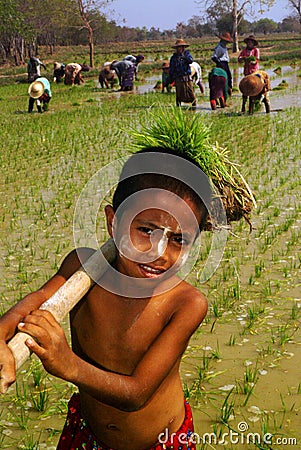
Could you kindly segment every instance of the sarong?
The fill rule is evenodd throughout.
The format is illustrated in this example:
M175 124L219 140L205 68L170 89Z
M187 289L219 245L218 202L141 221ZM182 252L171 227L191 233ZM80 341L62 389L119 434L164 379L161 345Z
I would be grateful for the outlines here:
M221 76L217 76L213 75L209 81L210 95L210 100L216 100L225 95L224 90L226 86L226 78Z
M192 80L188 76L186 81L186 79L177 79L176 82L176 100L177 104L182 102L187 103L191 103L195 104L196 102L196 98L195 94Z
M124 74L122 78L121 86L122 90L132 90L133 88L133 83L135 75L136 66L134 64L130 66L129 66Z

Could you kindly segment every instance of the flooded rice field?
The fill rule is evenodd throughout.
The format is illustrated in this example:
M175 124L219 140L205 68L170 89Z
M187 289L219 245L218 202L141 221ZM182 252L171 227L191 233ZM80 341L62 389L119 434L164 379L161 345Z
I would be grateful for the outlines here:
M285 80L288 86L280 92L277 89L277 96L272 90L270 94L272 109L276 109L287 108L293 106L301 106L301 96L296 93L295 88L301 87L301 78L298 74L300 70L299 66L292 67L290 66L277 66L278 70L271 68L267 68L261 67L270 75L272 89L277 88L282 81ZM160 73L146 78L144 82L136 86L135 91L136 93L143 94L154 91L157 82L160 81ZM209 103L209 87L207 79L208 75L203 69L203 80L205 88L205 96L200 96L200 92L197 90L199 109L206 111L206 110L210 111L211 109ZM232 68L233 78L233 85L236 89L233 94L233 98L240 98L240 94L238 88L239 81L243 75L242 68ZM237 109L237 102L233 100L231 109Z
M252 233L243 219L229 229L221 263L208 281L201 283L202 272L212 245L212 234L205 233L201 236L199 257L187 280L203 291L208 298L209 310L205 321L193 337L182 361L181 370L184 391L192 406L195 425L195 438L199 449L243 450L248 449L298 449L301 445L300 419L301 401L301 266L300 237L301 233L300 162L301 111L300 106L301 79L298 75L299 67L283 66L280 74L269 68L273 89L285 78L288 88L272 91L270 96L273 113L268 115L261 111L253 116L240 115L241 94L235 90L227 110L210 114L206 73L204 77L206 91L203 97L198 94L198 112L211 127L212 138L230 150L231 159L238 163L256 196L257 206L252 213ZM0 87L2 131L4 145L0 155L1 168L0 189L1 196L0 229L0 296L2 313L28 293L43 284L57 269L62 259L74 247L72 230L73 214L76 202L84 185L97 170L128 151L124 132L128 127L149 122L149 110L163 104L166 108L175 103L174 94L160 94L153 87L160 78L159 73L140 81L133 95L116 92L95 91L94 81L83 88L65 91L63 86L54 86L54 96L49 114L27 116L15 113L26 109L27 98L22 86L7 88ZM65 419L67 403L75 387L46 374L37 359L35 357L19 371L17 383L0 400L0 449L55 449ZM67 319L63 328L69 332Z

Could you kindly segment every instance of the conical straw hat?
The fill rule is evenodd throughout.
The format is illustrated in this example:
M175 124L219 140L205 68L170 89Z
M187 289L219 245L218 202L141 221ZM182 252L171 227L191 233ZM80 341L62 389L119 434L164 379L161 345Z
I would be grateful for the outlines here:
M44 92L44 84L40 81L35 80L29 87L28 92L30 96L31 97L35 99L39 98Z
M252 74L248 75L241 79L240 83L239 84L239 88L243 95L246 96L256 96L262 91L264 87L264 83L260 77L256 75Z

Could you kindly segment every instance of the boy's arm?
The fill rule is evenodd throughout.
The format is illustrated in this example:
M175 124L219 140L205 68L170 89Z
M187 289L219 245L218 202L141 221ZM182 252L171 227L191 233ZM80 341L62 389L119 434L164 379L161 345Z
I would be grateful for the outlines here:
M5 313L0 319L0 381L2 390L5 391L15 380L15 365L13 356L7 344L11 338L15 335L18 330L18 325L27 315L36 310L62 286L65 282L81 265L78 259L76 251L72 251L66 258L62 264L58 272L38 290L27 295L20 301ZM91 254L91 251L86 249L81 256L85 261Z
M15 381L16 377L15 363L13 355L7 344L12 337L16 334L19 322L32 311L38 309L41 305L48 297L48 290L51 292L55 292L54 286L60 286L59 280L57 276L56 276L39 290L30 294L25 297L8 311L0 318L0 393L4 393L13 382ZM50 298L51 293L49 295Z
M204 318L207 311L207 302L202 294L195 295L195 290L193 298L183 298L181 307L174 314L170 321L150 347L131 375L126 375L104 371L83 360L73 353L67 343L62 329L49 312L45 311L37 311L27 317L24 325L20 329L27 332L36 338L39 344L32 339L27 340L27 345L41 360L46 370L52 374L73 383L101 402L125 411L135 411L141 409L156 391L174 367L185 350L191 336Z

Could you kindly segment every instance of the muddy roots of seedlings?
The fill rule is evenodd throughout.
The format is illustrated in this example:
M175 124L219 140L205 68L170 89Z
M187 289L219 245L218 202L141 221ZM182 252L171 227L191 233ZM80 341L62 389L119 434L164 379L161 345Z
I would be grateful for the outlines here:
M231 186L224 185L223 187L219 187L215 196L212 200L210 207L210 213L205 224L204 231L211 231L215 229L218 229L222 226L226 226L224 214L221 210L221 206L220 201L221 201L224 209L228 225L232 222L238 221L244 217L250 228L250 233L252 230L252 225L250 217L253 206L253 201L246 195L243 199L240 195L240 202L235 195Z

